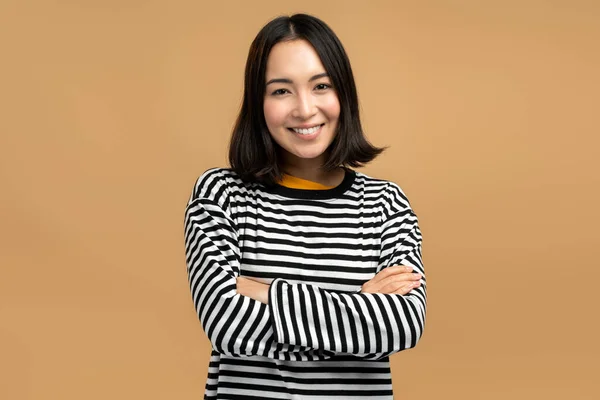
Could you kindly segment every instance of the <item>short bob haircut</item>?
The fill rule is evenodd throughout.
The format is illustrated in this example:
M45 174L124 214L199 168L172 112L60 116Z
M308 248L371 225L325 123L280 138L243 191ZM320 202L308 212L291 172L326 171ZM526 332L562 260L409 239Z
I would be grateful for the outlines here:
M279 145L272 139L265 121L263 106L264 102L267 59L273 46L282 41L306 40L313 46L330 78L340 104L340 114L335 138L327 150L328 158L322 168L327 171L340 167L360 167L371 161L386 149L372 146L366 139L360 121L357 91L349 59L340 41L331 28L318 18L305 14L296 14L289 17L285 16L277 17L264 26L251 44L246 64L243 102L233 130L229 150L229 162L232 168L243 180L271 185L281 180L283 171L279 162Z

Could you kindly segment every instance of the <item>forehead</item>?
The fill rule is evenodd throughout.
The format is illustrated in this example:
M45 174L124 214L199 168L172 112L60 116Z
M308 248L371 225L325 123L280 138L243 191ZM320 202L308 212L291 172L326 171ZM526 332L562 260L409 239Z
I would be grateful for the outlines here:
M272 48L267 61L266 75L267 79L276 78L304 79L308 80L312 76L319 73L326 72L318 55L310 43L304 40L294 40L290 41L279 42Z

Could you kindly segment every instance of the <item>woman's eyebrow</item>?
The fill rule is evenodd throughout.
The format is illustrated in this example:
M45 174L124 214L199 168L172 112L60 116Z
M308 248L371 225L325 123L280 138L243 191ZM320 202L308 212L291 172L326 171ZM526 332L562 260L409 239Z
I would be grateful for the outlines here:
M272 83L286 83L291 84L294 82L290 79L286 78L275 78L277 79L272 79L267 82L266 85L267 86ZM328 77L328 73L324 72L313 76L309 79L309 83L310 82L323 77Z

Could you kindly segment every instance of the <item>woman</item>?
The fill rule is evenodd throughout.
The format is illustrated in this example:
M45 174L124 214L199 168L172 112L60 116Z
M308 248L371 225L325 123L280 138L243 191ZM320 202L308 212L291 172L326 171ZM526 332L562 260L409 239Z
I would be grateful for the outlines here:
M186 209L185 222L186 255L190 285L196 310L213 348L205 394L206 399L358 398L392 399L392 385L388 358L391 354L415 346L423 332L426 304L425 278L421 259L421 236L416 217L404 193L396 184L364 175L351 169L369 162L384 150L368 144L361 129L357 95L349 60L338 38L323 21L303 13L274 19L260 31L251 46L246 66L243 104L232 135L229 157L231 168L211 168L198 179Z

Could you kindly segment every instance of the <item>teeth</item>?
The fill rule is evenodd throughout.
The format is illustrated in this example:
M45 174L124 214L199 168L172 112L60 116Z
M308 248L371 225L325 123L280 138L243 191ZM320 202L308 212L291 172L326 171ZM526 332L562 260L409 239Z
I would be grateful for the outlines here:
M319 129L321 125L317 125L317 126L307 129L302 129L292 128L296 133L305 134L310 134L314 133Z

